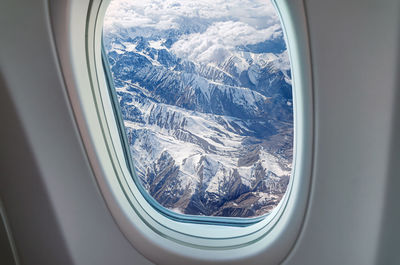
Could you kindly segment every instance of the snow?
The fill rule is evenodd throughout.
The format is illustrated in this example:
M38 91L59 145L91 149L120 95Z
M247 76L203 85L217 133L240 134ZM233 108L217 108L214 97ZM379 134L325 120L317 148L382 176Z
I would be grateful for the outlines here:
M146 103L145 104L133 101L132 104L138 107L143 111L145 119L149 119L150 116L161 114L163 116L158 116L161 122L168 122L165 118L173 116L166 113L175 114L175 122L179 123L184 119L187 121L185 126L181 128L188 131L210 143L210 137L217 137L222 143L213 142L212 144L217 147L218 152L215 154L207 152L197 144L179 140L173 134L174 130L165 129L160 127L156 124L142 124L129 121L125 121L125 126L141 132L138 139L132 148L138 170L142 172L165 151L170 154L180 168L179 179L180 177L182 187L195 187L199 181L198 171L201 165L205 166L203 173L203 185L208 188L205 191L210 192L218 193L220 184L225 178L233 173L233 170L237 170L241 178L244 185L250 186L254 180L254 166L240 167L237 166L238 156L238 150L242 147L241 143L244 137L227 130L216 121L213 115L190 111L174 106L164 104ZM282 169L279 159L261 149L260 154L262 165L266 172L270 171L279 176L289 175L290 171ZM222 138L218 136L213 128L223 131L226 136ZM149 151L142 148L145 143L153 147ZM223 117L227 121L233 121L233 118ZM243 126L240 121L236 121L239 126ZM126 90L126 87L118 90L120 91Z
M139 36L145 37L149 47L158 50L165 49L174 56L193 63L196 70L205 70L202 74L195 75L190 73L180 72L172 66L166 67L160 63L154 50L138 48L138 44L127 41L110 41L108 52L113 51L121 55L132 52L144 57L152 63L154 69L146 68L140 69L144 76L150 71L157 69L151 81L155 83L162 81L166 78L179 78L189 85L185 89L185 96L191 97L198 96L200 91L206 102L212 102L213 95L226 93L233 103L251 115L257 113L271 99L239 82L239 75L246 70L250 81L256 86L264 67L282 72L287 83L291 85L289 59L286 50L280 54L266 53L258 54L240 50L238 46L257 43L268 40L272 40L282 35L282 31L274 9L268 1L260 0L189 0L185 1L169 0L162 1L152 0L145 1L113 0L106 15L104 32L132 38ZM178 187L166 187L165 192L183 191L193 195L201 182L203 190L223 196L228 191L223 189L224 182L228 184L235 172L239 175L242 184L251 187L261 173L269 174L268 183L274 186L282 176L290 176L291 163L259 147L259 158L255 157L251 165L239 166L240 159L247 155L252 159L250 152L254 146L246 143L250 121L229 116L203 113L164 103L158 103L154 101L170 102L152 94L151 89L142 86L131 76L132 80L119 80L124 84L116 88L120 101L123 96L132 100L123 103L140 111L140 122L124 120L125 128L136 137L132 141L131 152L138 175L145 180L144 186L149 189L146 180L149 171L162 170L163 163L173 162L178 169ZM169 50L164 44L170 36L166 29L176 29L178 39ZM259 193L259 203L263 203L272 198L269 193ZM125 67L120 67L119 71L129 74L134 66L130 65ZM180 213L185 210L175 206L172 211ZM265 8L264 12L259 12L261 6ZM287 105L292 105L291 101L287 101ZM225 80L231 83L225 85Z
M162 49L166 47L162 44L165 42L165 39L160 39L162 40L153 41L149 41L149 47L156 49Z
M124 49L128 52L132 52L137 50L136 49L137 44L135 43L125 42L123 43L126 48Z

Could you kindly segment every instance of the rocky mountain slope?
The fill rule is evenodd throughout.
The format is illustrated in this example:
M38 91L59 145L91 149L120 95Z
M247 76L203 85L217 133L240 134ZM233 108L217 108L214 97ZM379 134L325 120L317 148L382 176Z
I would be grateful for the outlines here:
M206 31L211 23L197 20L191 24L187 21L181 28L163 30L148 28L116 28L104 32L104 42L119 101L137 175L145 189L164 207L180 213L196 215L241 217L252 217L266 214L276 206L284 194L291 174L293 141L293 119L291 79L286 49L282 34L273 39L245 45L237 45L234 50L214 61L195 60L187 56L181 57L176 50L177 43L186 36Z

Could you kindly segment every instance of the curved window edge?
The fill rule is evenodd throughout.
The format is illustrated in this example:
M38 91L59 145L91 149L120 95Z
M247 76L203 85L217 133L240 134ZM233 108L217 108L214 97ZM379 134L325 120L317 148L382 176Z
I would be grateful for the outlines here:
M113 106L114 114L121 143L125 158L125 162L132 177L137 187L148 203L152 206L161 214L175 221L187 223L204 224L228 226L248 226L259 222L265 219L270 213L255 217L246 218L236 217L225 217L201 216L177 213L163 206L151 196L148 193L140 183L134 169L133 160L129 151L129 146L121 111L113 80L104 46L102 42L101 52L102 56L102 64L108 89L111 99L111 103ZM281 207L279 203L277 207Z
M118 134L102 66L101 45L102 21L108 1L87 1L87 10L82 9L80 1L74 0L65 11L69 32L54 33L56 38L68 41L57 47L61 54L61 62L68 92L84 145L96 179L103 196L110 211L122 231L135 248L151 260L171 264L183 264L194 261L198 263L217 262L235 264L263 259L269 264L274 264L283 260L295 242L300 230L305 213L311 180L313 141L313 123L311 79L311 66L308 45L307 24L302 1L296 1L278 0L274 2L279 13L287 41L289 54L291 61L293 80L295 138L294 145L293 173L286 193L277 209L263 220L245 227L227 227L221 230L219 226L184 223L171 220L146 206L146 202L138 193L137 187L127 178L129 171L124 163L123 146L117 144Z

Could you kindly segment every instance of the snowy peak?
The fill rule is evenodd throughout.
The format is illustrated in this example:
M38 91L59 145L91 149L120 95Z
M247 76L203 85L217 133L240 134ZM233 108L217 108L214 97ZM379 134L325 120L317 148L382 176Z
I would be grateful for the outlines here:
M273 14L268 25L262 27L258 17L252 20L234 19L224 10L202 18L200 11L191 13L185 7L195 2L187 1L178 5L171 3L163 14L172 18L165 22L153 16L139 24L129 18L108 20L104 32L104 42L122 114L136 173L145 189L163 206L180 213L197 215L251 217L266 214L277 205L285 192L291 171L293 143L293 117L290 66L281 28ZM111 5L111 12L120 9L138 18L143 16L139 11L148 12L144 4L139 6L119 0L124 5ZM179 16L173 15L171 10L186 11ZM233 1L230 10L236 9L240 2ZM208 0L201 0L195 5L211 4ZM162 9L165 3L152 3Z

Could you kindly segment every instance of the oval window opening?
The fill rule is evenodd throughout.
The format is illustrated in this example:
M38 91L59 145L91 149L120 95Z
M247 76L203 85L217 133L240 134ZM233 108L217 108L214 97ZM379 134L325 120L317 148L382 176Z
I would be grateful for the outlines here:
M135 182L151 204L162 212L173 213L179 216L201 216L247 218L264 216L272 211L279 203L286 191L292 171L293 147L293 107L290 63L281 24L275 9L269 1L261 0L248 1L206 0L164 1L112 0L106 12L103 31L103 41L106 63L112 76L111 91L115 98L122 134L126 142L126 154Z

